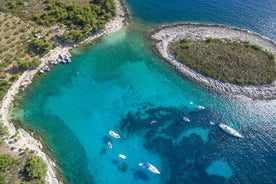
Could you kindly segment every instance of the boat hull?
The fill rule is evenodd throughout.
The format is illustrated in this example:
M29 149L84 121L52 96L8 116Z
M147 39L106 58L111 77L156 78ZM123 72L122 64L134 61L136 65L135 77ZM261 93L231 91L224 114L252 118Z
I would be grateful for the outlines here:
M153 165L149 163L139 163L139 166L144 168L151 172L156 174L160 174L160 171Z
M225 124L221 123L220 122L219 127L227 133L231 135L236 137L243 138L243 135L239 133L239 132Z

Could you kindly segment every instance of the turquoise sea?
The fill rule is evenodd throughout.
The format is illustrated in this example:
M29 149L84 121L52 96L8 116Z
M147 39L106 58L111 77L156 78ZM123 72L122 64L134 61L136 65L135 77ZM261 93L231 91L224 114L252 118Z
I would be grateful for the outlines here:
M187 21L192 22L217 23L245 28L270 38L275 41L276 35L275 29L276 21L276 2L271 0L266 1L238 0L229 1L197 0L147 0L141 1L127 0L127 4L132 13L131 23L118 32L106 36L96 43L90 46L72 51L73 57L71 64L56 66L49 74L36 77L32 85L21 95L15 108L12 116L22 122L24 126L30 129L42 137L56 161L68 183L77 184L107 184L122 183L153 184L166 183L171 184L196 183L276 183L276 101L251 100L247 98L225 97L202 88L184 78L173 69L154 52L148 36L155 27L162 23ZM218 127L218 122L223 122L238 130L244 135L244 139L238 139L227 134ZM161 174L157 175L138 166L138 162L150 162L158 168ZM117 132L122 138L116 139L108 135L109 129ZM205 106L205 110L196 110L197 105ZM184 116L190 119L190 124L182 120ZM112 142L112 150L108 147L107 142ZM124 154L126 159L119 158L119 154ZM211 126L210 121L216 123ZM150 124L154 120L156 124Z

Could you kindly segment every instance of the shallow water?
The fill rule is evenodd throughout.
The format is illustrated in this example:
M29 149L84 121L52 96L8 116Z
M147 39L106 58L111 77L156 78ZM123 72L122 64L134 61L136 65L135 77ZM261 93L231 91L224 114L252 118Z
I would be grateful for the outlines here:
M229 183L273 183L276 179L275 173L276 143L275 129L276 109L276 101L254 101L244 98L226 98L203 89L185 79L174 71L170 66L153 53L147 37L150 26L141 23L141 18L139 24L133 23L118 32L105 37L90 47L73 51L73 62L68 65L60 65L56 67L48 74L37 77L34 82L21 97L14 113L17 118L26 122L25 124L43 137L57 160L57 164L63 169L65 177L69 183L95 183L99 184L118 183ZM216 125L220 122L224 122L238 130L244 135L245 139L237 139L225 133ZM154 174L138 166L138 162L150 162L160 170L160 175ZM108 135L108 130L113 130L121 135L121 139L115 139ZM129 0L133 12L135 7L140 7ZM197 105L205 106L205 110L196 110ZM190 119L190 123L182 121L184 116ZM127 155L125 160L120 158L119 154ZM112 149L108 148L107 142L112 142ZM174 1L179 4L183 1ZM157 123L151 124L154 119ZM210 121L216 124L211 126Z

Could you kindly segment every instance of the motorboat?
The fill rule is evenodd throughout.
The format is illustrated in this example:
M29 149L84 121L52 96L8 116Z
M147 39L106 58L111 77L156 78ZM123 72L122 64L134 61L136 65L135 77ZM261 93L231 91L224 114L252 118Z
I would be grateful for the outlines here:
M212 121L210 121L209 123L210 125L214 125L216 124Z
M190 122L190 119L186 117L183 117L183 120L187 122Z
M206 107L200 105L195 108L199 110L204 110L205 108Z
M153 165L149 163L141 163L143 162L139 163L139 166L144 168L156 174L160 174L160 171Z
M236 137L243 138L243 135L241 134L236 130L225 124L221 123L220 122L219 127L227 133L231 135Z
M119 154L119 157L123 159L126 159L126 156L123 154Z
M110 149L112 148L112 143L108 141L107 144Z
M115 132L111 130L109 131L109 135L117 139L120 138L120 135Z

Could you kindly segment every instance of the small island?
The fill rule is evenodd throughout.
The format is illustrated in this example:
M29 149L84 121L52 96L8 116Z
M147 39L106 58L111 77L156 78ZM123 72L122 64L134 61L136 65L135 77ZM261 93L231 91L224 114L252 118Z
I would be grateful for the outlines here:
M157 41L156 47L160 54L183 74L190 79L200 84L200 85L224 94L229 94L244 95L256 99L274 99L276 96L276 84L275 86L276 72L275 59L276 47L275 43L249 31L222 26L214 25L186 24L179 25L167 26L158 29L151 37Z

